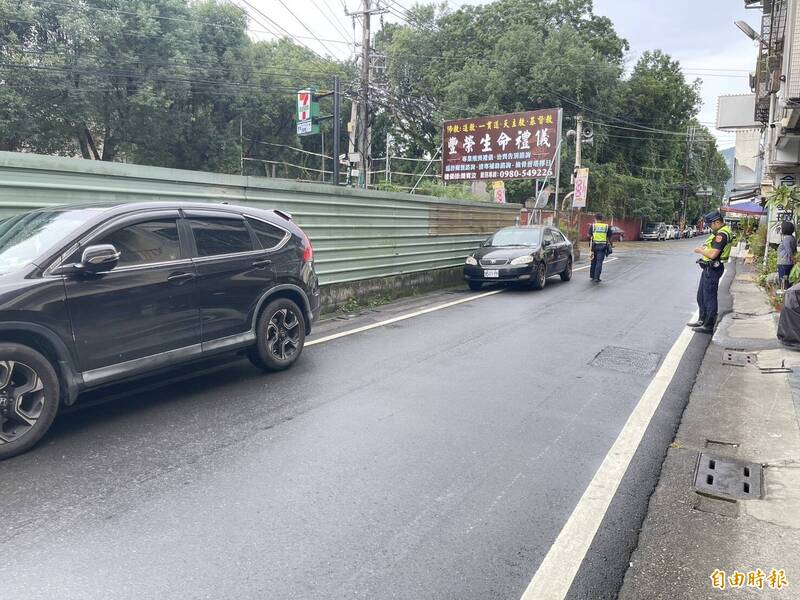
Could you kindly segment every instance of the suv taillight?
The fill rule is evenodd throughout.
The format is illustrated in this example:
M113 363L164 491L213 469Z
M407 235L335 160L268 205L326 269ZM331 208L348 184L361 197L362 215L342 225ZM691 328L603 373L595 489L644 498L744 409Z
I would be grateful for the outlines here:
M313 259L313 248L311 243L309 239L305 233L303 233L303 250L302 259L304 263L311 262Z

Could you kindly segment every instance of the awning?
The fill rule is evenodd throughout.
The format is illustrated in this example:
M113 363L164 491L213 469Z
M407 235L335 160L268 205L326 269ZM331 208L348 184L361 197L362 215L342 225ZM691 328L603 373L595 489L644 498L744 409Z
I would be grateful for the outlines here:
M760 185L759 187L747 188L742 189L738 190L733 190L729 197L729 202L733 202L745 200L749 200L760 196L761 190Z
M765 208L758 203L754 202L743 202L745 203L740 203L730 206L725 206L721 207L721 210L731 216L739 215L750 216L759 216L765 213Z

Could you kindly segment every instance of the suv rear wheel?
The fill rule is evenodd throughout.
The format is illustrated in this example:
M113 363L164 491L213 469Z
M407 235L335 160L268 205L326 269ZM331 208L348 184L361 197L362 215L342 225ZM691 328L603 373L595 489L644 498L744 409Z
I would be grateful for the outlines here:
M292 365L302 352L305 340L305 324L302 312L295 302L286 298L279 298L269 303L259 317L256 330L257 337L256 346L249 351L248 357L255 366L267 371L277 371L286 369Z
M0 348L0 460L25 452L36 444L48 430L56 416L59 404L59 383L55 370L48 360L38 352L26 346L13 343L1 343Z

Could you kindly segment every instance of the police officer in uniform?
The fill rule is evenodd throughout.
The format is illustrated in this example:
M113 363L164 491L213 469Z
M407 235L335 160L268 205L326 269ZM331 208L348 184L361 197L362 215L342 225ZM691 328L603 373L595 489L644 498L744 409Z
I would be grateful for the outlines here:
M598 212L595 216L595 222L589 228L589 237L591 245L591 255L590 278L593 282L601 282L600 278L605 257L608 253L611 242L610 237L610 226L603 222L604 216Z
M724 265L729 258L733 239L733 232L724 222L721 213L715 210L704 217L705 222L710 225L712 232L703 246L695 248L694 252L701 255L697 262L702 269L702 273L697 294L697 302L699 309L699 320L688 324L694 331L709 334L713 333L717 318L718 310L718 286L724 272Z

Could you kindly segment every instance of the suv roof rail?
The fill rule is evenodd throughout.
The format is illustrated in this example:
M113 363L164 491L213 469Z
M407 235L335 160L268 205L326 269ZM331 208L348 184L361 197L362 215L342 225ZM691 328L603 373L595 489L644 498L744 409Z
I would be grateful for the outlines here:
M276 209L272 209L274 213L288 221L292 221L292 216L290 213Z

